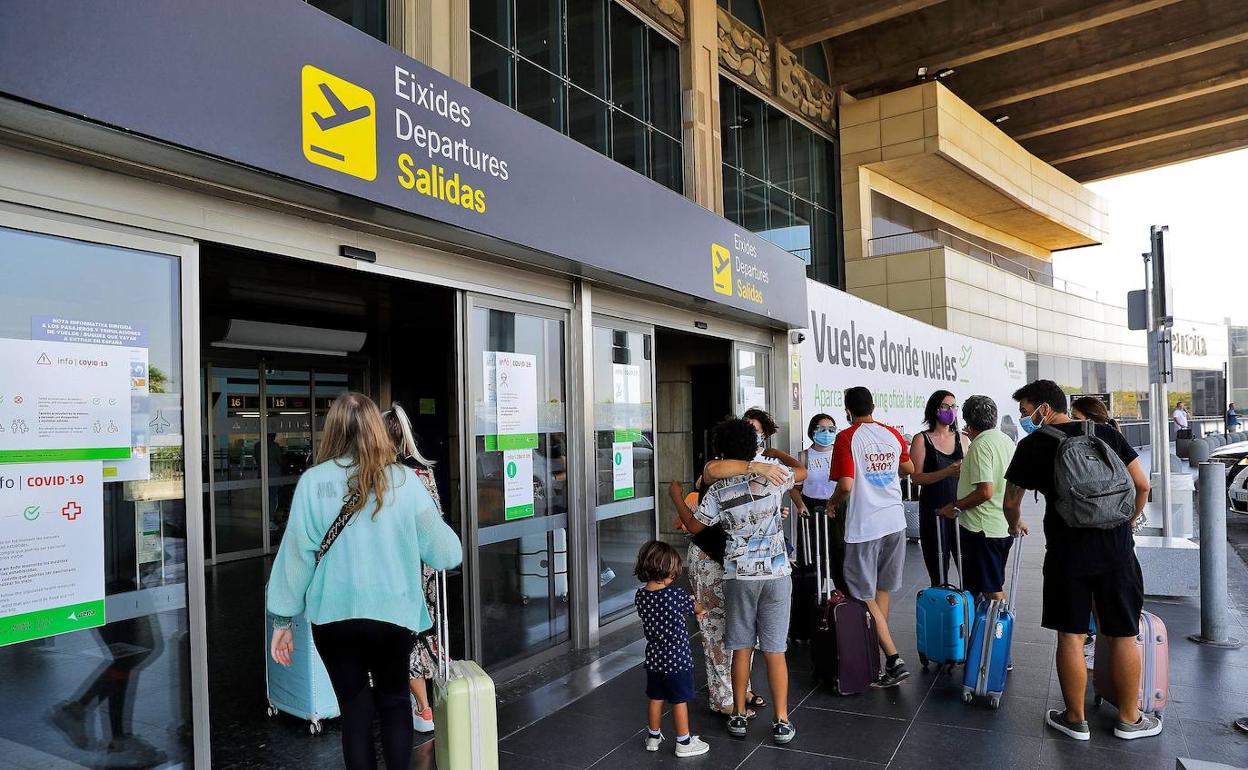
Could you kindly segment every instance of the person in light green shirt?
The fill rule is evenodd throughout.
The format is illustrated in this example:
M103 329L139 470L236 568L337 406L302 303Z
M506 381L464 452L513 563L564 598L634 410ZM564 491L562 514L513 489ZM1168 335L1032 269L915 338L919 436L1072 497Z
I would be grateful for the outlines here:
M1015 534L1025 534L1027 529L1020 517L1011 522L1004 511L1005 473L1014 454L1014 442L997 428L998 414L995 402L987 396L977 395L966 399L963 406L963 423L971 442L962 464L957 490L958 499L941 509L942 515L959 520L963 565L963 587L974 594L992 599L1005 599L1004 584L1005 567Z

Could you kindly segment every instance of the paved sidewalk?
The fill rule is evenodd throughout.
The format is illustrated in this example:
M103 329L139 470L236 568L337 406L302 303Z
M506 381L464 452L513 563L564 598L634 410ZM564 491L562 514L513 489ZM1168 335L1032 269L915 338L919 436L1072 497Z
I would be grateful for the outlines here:
M1079 744L1043 726L1044 710L1062 704L1053 664L1054 634L1039 627L1043 544L1040 506L1029 501L1026 517L1034 531L1024 544L1013 655L1015 666L999 711L980 702L967 706L960 701L960 668L952 679L918 670L914 624L914 595L927 581L917 543L907 547L906 588L893 604L893 634L914 675L898 688L842 698L811 682L808 647L790 650L792 720L800 734L784 749L770 744L770 708L763 709L745 741L728 739L722 718L708 712L700 646L695 639L697 698L691 706L692 727L712 745L707 756L677 761L671 753L671 719L664 724L664 751L648 755L643 746L645 711L644 674L635 648L620 651L594 671L561 684L563 700L547 688L500 711L501 765L515 769L662 766L733 768L994 768L1131 768L1135 770L1173 768L1177 757L1189 757L1248 767L1248 738L1230 728L1231 720L1248 712L1248 648L1232 651L1203 648L1188 641L1186 636L1199 630L1199 606L1196 600L1149 601L1147 607L1166 621L1171 639L1171 695L1162 736L1129 742L1112 737L1116 711L1109 706L1089 707L1092 741ZM1248 568L1232 554L1229 563L1232 587L1248 585ZM1233 620L1238 638L1248 639L1244 613L1235 611ZM542 704L561 703L584 692L584 696L551 713ZM765 695L765 679L760 668L754 681ZM1233 590L1233 597L1244 607L1248 597Z

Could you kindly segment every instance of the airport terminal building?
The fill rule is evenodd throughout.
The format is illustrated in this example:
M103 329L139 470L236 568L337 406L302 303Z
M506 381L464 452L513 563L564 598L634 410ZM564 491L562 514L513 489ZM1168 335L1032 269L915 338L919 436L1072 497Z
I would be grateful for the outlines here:
M641 543L671 533L667 483L692 481L708 456L708 429L725 415L760 406L776 415L781 446L800 448L816 379L808 363L811 330L849 301L840 289L892 312L894 337L940 332L997 346L1008 382L1043 375L1085 392L1119 393L1124 417L1145 417L1142 342L1126 332L1123 296L1094 296L1052 278L1051 252L1100 242L1108 210L1089 189L1030 154L936 81L861 100L835 90L823 46L787 47L770 34L755 0L550 0L534 6L513 0L270 0L160 5L102 1L54 19L35 5L0 1L0 484L8 542L30 579L0 594L0 696L40 714L80 700L102 712L100 728L140 736L172 761L203 766L229 750L229 726L262 717L238 708L258 698L264 586L300 474L313 463L331 400L350 389L406 406L435 469L445 513L464 541L464 566L452 576L452 652L478 660L501 680L633 623L631 562ZM5 721L0 745L20 766L92 762L95 744L68 742L49 725ZM1224 408L1227 330L1217 324L1191 331L1209 338L1182 361L1190 400ZM90 705L103 675L122 708ZM853 368L818 379L825 389L855 385Z

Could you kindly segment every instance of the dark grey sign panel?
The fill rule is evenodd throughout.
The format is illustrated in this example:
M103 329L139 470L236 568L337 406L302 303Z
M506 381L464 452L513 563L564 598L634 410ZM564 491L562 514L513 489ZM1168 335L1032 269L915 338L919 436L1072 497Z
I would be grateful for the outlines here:
M801 260L669 190L297 0L172 0L158 3L123 0L70 3L52 12L42 3L0 0L0 93L131 132L336 191L603 270L799 326L806 322L805 265Z

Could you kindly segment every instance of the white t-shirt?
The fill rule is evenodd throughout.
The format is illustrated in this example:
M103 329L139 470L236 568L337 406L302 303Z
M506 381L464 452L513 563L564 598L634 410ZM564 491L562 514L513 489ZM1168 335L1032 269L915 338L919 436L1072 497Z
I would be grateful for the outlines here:
M831 498L835 490L836 482L829 477L833 453L833 448L821 449L815 444L804 453L805 465L809 474L801 486L802 494L812 499L819 500L826 500Z
M835 442L831 475L833 479L853 478L854 482L848 502L845 540L849 543L869 542L905 529L906 523L900 486L899 465L910 460L904 437L893 427L873 421L853 424L838 434Z
M1174 411L1172 416L1174 421L1180 428L1185 429L1189 428L1188 419L1188 415L1186 411L1182 409L1176 408Z

